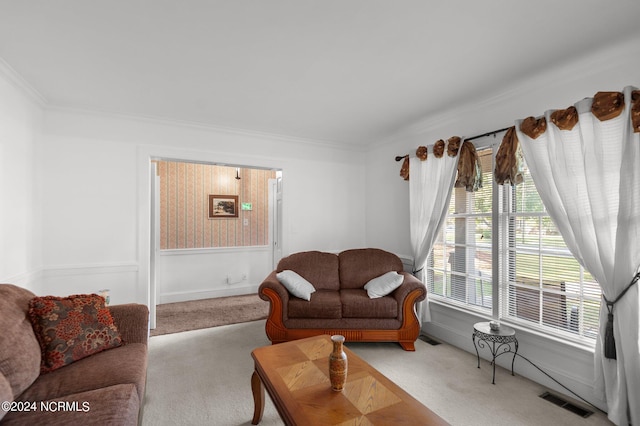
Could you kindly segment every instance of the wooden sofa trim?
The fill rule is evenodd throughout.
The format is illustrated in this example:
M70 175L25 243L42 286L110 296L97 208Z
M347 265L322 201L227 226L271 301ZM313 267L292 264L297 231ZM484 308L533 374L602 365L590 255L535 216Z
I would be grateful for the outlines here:
M361 342L398 342L405 351L415 351L415 344L420 332L420 325L414 309L415 301L424 294L424 289L414 289L407 295L402 306L403 314L403 321L401 327L395 330L373 329L337 329L327 328L305 329L290 329L285 327L283 323L283 310L282 301L277 292L270 288L264 288L261 293L269 298L271 307L265 326L266 334L273 344L324 334L334 335L339 334L345 336L346 341Z

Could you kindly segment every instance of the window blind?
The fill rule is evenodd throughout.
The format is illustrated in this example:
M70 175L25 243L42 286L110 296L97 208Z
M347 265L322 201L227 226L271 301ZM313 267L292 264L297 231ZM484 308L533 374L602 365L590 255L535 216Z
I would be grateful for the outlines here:
M526 166L524 168L524 182L519 185L496 186L493 178L494 152L497 147L478 149L484 185L478 192L468 192L463 188L454 188L445 225L439 234L427 262L427 286L432 300L437 300L491 316L545 333L590 345L594 344L597 333L601 292L599 286L588 272L583 269L569 251L544 207ZM494 300L498 300L497 306L493 306Z
M526 165L524 171L524 181L521 185L504 187L506 202L503 206L508 207L502 212L506 217L506 255L499 258L505 265L506 275L503 280L502 316L507 319L526 324L528 326L548 331L553 330L560 336L595 339L597 332L601 292L598 284L589 273L582 268L567 248L557 228L548 215L534 185Z
M463 188L454 188L445 225L434 245L433 251L427 263L427 284L430 292L452 303L490 313L492 309L493 291L492 265L493 261L491 241L493 237L492 210L492 159L491 150L478 151L480 159L484 185L478 192L468 192Z

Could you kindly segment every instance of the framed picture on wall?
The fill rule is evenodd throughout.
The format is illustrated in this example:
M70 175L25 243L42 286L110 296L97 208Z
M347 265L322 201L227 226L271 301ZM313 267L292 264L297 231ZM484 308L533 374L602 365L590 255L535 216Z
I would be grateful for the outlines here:
M220 218L229 218L238 217L238 195L213 195L209 194L209 219Z

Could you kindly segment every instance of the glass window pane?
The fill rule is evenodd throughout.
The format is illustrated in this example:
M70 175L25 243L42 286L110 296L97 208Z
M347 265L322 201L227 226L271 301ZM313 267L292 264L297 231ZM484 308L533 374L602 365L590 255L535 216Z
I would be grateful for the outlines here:
M463 188L454 188L453 190L445 225L442 230L440 239L441 243L437 244L431 256L432 279L435 281L442 280L442 288L438 294L450 301L486 311L491 309L493 291L491 245L493 229L492 223L493 189L492 149L478 150L483 174L483 186L478 192L468 192Z
M535 186L528 169L525 164L523 171L524 182L516 186L515 193L515 207L514 212L542 212L546 211Z
M473 219L474 223L473 225L475 241L473 241L473 244L478 245L490 245L492 237L492 231L491 216L481 216Z
M508 289L507 295L509 299L509 315L517 318L534 322L539 322L540 312L540 291L535 289L510 285Z
M596 301L599 303L601 299L601 290L598 284L594 282L583 281L582 286L582 294L583 298Z
M555 247L566 248L566 244L556 226L553 222L550 217L541 217L541 241L543 247Z
M543 285L546 287L553 287L560 283L564 283L568 282L575 283L579 283L581 274L580 270L580 266L574 257L568 257L548 255L542 255Z
M589 339L592 343L597 329L600 300L600 290L590 274L582 268L568 250L557 228L546 212L527 169L525 168L524 183L515 187L504 186L503 191L504 197L512 197L510 203L505 203L507 218L505 230L508 248L504 257L500 260L508 274L505 280L506 297L502 304L504 311L503 316L515 319L564 337L570 333L581 339Z
M469 197L472 201L472 211L476 213L486 213L490 214L492 211L492 197L491 184L483 186L479 191L474 193L470 193ZM490 180L487 182L491 182Z
M462 274L452 273L450 277L450 290L448 295L455 300L462 302L467 302L467 278Z
M444 288L445 290L444 278L441 272L434 271L431 275L432 277L429 284L429 293L437 295L445 295Z
M599 321L600 299L594 300L583 300L582 309L580 312L580 316L582 328L585 337L593 339L597 337L599 326Z
M540 245L539 236L540 223L539 217L518 216L515 220L515 234L512 242L518 247L536 248Z
M515 277L511 277L515 282L532 286L537 287L539 286L540 278L539 269L540 271L540 260L538 255L534 254L517 252L513 257L512 262L515 266Z
M446 242L452 244L455 242L455 222L453 217L449 217L446 222L445 232L446 236Z
M431 254L433 268L441 270L445 269L445 259L444 261L445 246L441 243L435 243L432 252L432 256Z
M475 254L474 271L468 271L472 276L486 280L491 280L492 269L491 254L491 249L474 249Z
M487 276L482 276L474 279L474 286L471 303L484 307L492 308L492 303L493 291L491 278Z
M568 325L567 307L568 307L566 295L557 293L543 292L542 309L542 320L544 325L558 329L565 329Z

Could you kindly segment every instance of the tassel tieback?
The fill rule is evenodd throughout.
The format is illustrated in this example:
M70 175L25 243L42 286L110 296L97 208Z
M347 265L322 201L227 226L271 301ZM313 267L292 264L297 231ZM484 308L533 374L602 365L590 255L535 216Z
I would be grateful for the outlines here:
M615 300L609 301L603 294L602 296L606 304L608 312L608 317L605 330L604 345L604 356L608 359L617 359L617 356L613 328L613 319L614 317L613 312L614 306L640 278L640 271L634 277L630 283Z

